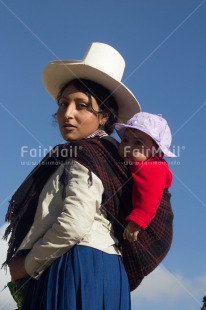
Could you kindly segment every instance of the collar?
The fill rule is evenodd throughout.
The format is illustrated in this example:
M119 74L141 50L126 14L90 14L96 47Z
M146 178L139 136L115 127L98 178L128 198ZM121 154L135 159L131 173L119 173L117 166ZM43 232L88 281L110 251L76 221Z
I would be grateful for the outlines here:
M103 130L96 130L96 131L85 138L86 139L97 137L101 137L108 136L108 134Z

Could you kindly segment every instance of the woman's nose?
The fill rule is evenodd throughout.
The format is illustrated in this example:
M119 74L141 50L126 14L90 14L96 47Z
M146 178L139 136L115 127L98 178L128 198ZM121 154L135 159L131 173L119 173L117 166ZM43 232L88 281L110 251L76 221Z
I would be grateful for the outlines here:
M68 119L69 118L73 118L75 110L75 108L73 104L71 103L66 107L65 114L65 118Z

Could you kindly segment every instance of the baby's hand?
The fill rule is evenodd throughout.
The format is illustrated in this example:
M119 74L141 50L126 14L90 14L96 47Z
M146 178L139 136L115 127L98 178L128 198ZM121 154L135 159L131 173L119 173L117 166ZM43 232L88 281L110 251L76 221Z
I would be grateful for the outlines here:
M138 235L141 230L141 229L138 225L133 222L129 222L123 233L123 238L128 240L130 242L136 241Z

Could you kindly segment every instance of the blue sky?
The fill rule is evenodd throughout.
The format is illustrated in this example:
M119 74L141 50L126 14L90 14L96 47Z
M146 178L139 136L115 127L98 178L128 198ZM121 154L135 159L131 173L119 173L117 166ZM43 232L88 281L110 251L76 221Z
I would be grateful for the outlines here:
M172 148L179 156L176 160L168 159L174 178L172 191L172 203L175 216L174 225L174 238L171 250L161 266L143 281L142 285L132 294L132 309L150 310L181 309L193 310L200 309L202 297L206 295L205 242L205 220L206 216L205 177L206 168L205 158L206 144L204 139L206 111L206 38L205 34L206 24L206 0L128 0L81 1L52 0L38 1L14 0L0 1L0 40L1 44L0 71L0 139L1 143L0 162L1 181L0 194L0 235L4 229L4 217L10 197L41 157L44 150L62 142L57 126L53 124L52 115L56 110L56 105L43 88L41 80L41 72L49 61L57 59L81 59L90 42L102 42L112 45L125 57L126 65L123 81L131 90L139 100L143 111L162 114L168 121L173 134ZM0 310L13 310L14 306L6 290L0 296ZM2 262L5 253L6 242L0 241L0 257ZM0 270L0 290L8 277ZM32 150L39 150L37 158ZM22 154L23 146L28 152Z

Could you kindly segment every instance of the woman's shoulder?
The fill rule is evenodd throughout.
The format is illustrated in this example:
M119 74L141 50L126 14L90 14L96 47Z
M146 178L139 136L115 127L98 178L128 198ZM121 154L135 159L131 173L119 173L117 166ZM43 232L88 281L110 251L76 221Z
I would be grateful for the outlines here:
M87 159L88 158L96 160L100 159L109 161L111 158L115 158L117 161L121 161L121 159L118 153L118 143L113 137L109 136L105 136L103 137L96 137L88 139L85 139L69 143L66 147L66 148L70 150L71 156L69 157L79 158L79 159L83 158Z

